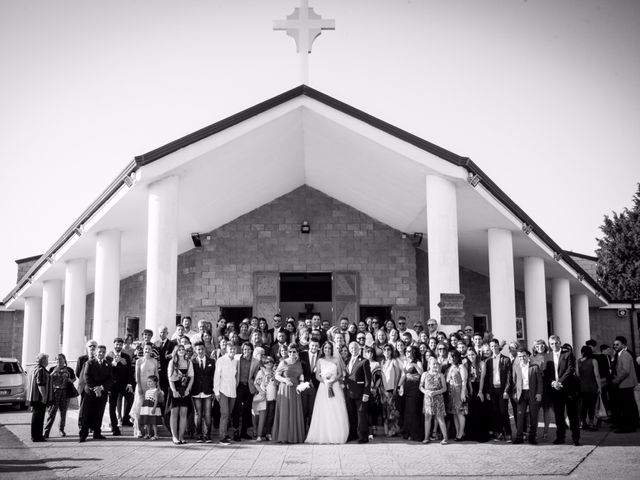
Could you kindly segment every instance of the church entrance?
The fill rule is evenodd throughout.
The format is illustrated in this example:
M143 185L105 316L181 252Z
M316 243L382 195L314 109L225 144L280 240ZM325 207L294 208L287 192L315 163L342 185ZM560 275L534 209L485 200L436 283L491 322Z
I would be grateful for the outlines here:
M220 307L220 317L224 317L227 322L227 324L232 323L235 325L237 332L239 328L239 325L245 318L250 319L253 313L253 308L250 306L235 306L231 307Z
M280 273L280 312L283 317L291 316L298 320L302 320L317 313L323 319L332 320L332 273L317 273L301 272L299 273Z
M381 325L388 319L392 319L392 306L362 305L360 307L360 319L364 319L368 317L377 317Z

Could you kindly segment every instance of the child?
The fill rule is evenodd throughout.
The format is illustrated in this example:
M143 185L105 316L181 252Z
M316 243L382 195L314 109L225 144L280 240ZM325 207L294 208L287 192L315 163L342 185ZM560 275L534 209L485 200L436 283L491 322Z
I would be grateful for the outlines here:
M420 381L419 389L424 395L424 402L423 409L425 417L425 438L423 443L429 443L432 417L435 416L443 435L442 445L448 444L447 431L444 418L445 414L445 407L443 394L448 389L444 375L440 372L439 365L435 357L430 357L428 361L428 371L422 374Z
M148 391L146 391L144 400L140 411L139 424L140 431L144 430L146 433L144 437L146 439L157 440L157 425L162 423L162 416L160 406L159 408L162 392L157 388L158 382L158 377L155 375L150 375L147 380ZM152 436L150 435L150 431L154 432Z
M253 409L255 413L259 417L258 426L258 436L256 441L271 440L271 430L274 419L277 388L274 371L274 359L268 356L263 358L263 366L256 375L254 383L257 389L253 402Z

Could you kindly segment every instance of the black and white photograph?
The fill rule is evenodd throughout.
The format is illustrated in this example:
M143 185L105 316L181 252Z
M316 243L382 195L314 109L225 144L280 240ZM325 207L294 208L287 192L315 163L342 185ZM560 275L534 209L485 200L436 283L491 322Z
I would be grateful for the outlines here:
M377 479L468 478L577 479L636 478L640 460L640 1L628 0L2 0L0 10L0 478L23 480L65 478Z

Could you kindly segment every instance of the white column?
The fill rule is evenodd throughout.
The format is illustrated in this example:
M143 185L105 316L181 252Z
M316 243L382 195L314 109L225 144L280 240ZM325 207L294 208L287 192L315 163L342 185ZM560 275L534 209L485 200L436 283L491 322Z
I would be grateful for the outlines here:
M110 345L118 334L119 300L120 278L120 260L121 232L116 230L98 232L96 246L95 289L94 306L93 337L100 344Z
M159 325L174 325L177 302L177 252L178 188L179 184L178 177L172 176L149 185L148 212L147 266L146 301L145 327L157 333Z
M565 278L554 278L552 281L552 304L553 330L553 334L558 335L563 343L570 343L573 341L571 317L570 292L569 280Z
M430 317L440 321L440 310L438 306L441 293L460 293L458 247L457 206L457 197L455 184L448 180L434 175L426 175L426 182L427 244L428 256Z
M510 341L517 339L516 327L515 292L512 236L509 230L492 228L488 230L488 245L490 288L491 316L491 330L494 336L501 340Z
M527 339L529 347L538 339L542 339L546 342L548 338L546 293L545 282L545 270L543 258L535 257L524 257L524 280L526 323Z
M23 367L30 363L34 363L36 355L40 353L40 349L42 322L42 301L41 297L25 297L25 303L24 316L23 339L22 363Z
M586 294L576 294L571 297L571 313L573 333L573 342L574 350L577 350L576 355L579 355L579 350L590 338L590 329L589 306L588 298Z
M63 318L63 332L62 351L68 359L77 359L80 355L84 354L85 334L86 300L87 263L85 259L77 259L66 262L65 267L64 317Z
M61 316L62 296L61 280L48 280L43 283L42 308L42 334L40 344L40 351L49 355L51 361L60 351Z

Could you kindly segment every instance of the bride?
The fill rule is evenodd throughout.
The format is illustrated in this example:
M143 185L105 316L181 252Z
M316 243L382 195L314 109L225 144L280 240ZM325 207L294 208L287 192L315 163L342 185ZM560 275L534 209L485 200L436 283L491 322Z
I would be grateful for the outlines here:
M343 390L340 383L344 376L344 368L339 357L334 357L334 345L330 342L326 342L322 348L321 356L316 364L316 377L320 383L318 389L314 406L311 423L305 443L324 444L343 444L347 441L349 430L349 423Z

